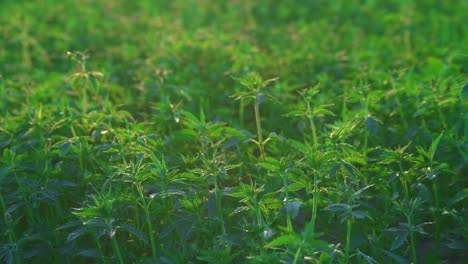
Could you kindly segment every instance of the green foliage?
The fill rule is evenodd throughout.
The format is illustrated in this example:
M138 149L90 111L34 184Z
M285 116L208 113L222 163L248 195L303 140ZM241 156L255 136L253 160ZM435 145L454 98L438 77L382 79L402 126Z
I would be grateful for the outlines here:
M10 263L428 263L437 262L462 263L467 249L468 234L466 217L468 144L468 111L466 1L389 1L327 0L307 1L238 0L84 1L65 0L23 1L3 0L0 7L0 262Z

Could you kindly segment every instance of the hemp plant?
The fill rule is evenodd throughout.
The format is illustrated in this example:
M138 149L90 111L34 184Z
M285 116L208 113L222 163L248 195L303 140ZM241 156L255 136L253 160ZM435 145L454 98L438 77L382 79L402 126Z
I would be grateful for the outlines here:
M330 115L334 116L334 113L326 108L333 105L331 104L323 105L319 105L315 106L312 101L313 97L319 93L320 82L311 88L303 90L304 91L299 92L306 106L302 109L296 110L288 113L287 116L301 116L306 118L309 123L310 129L311 134L312 132L312 145L314 150L317 150L319 144L317 134L317 130L314 119L317 116L321 114L324 115Z
M86 63L89 58L89 55L83 52L78 51L76 52L72 52L68 51L67 55L70 59L76 63L76 73L71 74L70 78L72 86L75 87L80 88L82 92L82 110L83 114L86 114L88 107L88 100L87 87L91 87L95 89L96 94L100 93L99 92L99 86L98 79L102 79L104 76L102 72L96 71L89 71L86 66Z
M252 141L259 147L261 160L265 160L265 151L264 147L266 143L270 140L270 137L264 140L263 137L263 133L261 123L260 106L265 100L267 98L277 101L272 95L265 92L265 88L271 83L279 79L280 78L275 78L269 79L264 81L260 75L255 72L253 72L240 79L234 78L247 88L247 91L243 91L238 93L232 96L237 100L241 100L243 103L243 105L247 105L250 101L245 104L244 100L253 100L254 104L254 110L257 133L257 140L252 139Z

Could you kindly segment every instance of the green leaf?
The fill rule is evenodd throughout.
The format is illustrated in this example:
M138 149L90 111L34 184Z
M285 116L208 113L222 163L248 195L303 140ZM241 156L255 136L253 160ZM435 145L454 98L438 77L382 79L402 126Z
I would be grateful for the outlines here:
M265 87L272 82L273 82L279 79L279 77L275 77L277 78L272 78L267 80L262 83L261 87L263 88Z
M292 202L286 202L284 206L285 209L287 214L293 218L297 216L299 212L300 207L302 204L302 202L300 201L296 201Z
M453 240L446 246L448 247L455 250L462 250L466 252L468 249L468 242L467 242L463 240Z
M183 115L184 115L191 121L195 124L200 125L201 123L199 119L194 115L191 113L187 111L182 111Z
M70 149L71 145L71 143L69 142L65 142L65 143L61 145L59 149L60 155L61 157L62 155L62 157L66 155Z
M372 116L368 116L365 121L366 130L367 130L370 135L374 135L377 134L378 130L378 125L376 119L375 120Z
M79 251L76 255L84 257L93 258L97 258L101 257L101 256L100 252L96 249L95 249L89 248L91 249L86 249Z
M324 208L326 210L328 210L332 212L341 212L345 211L345 212L351 209L351 207L349 205L341 203L342 204L331 204Z
M369 217L365 212L360 210L355 210L357 211L352 211L351 215L355 218L358 219L365 219L363 218Z
M280 168L279 164L275 164L266 162L260 162L259 165L264 168L271 171L277 172L281 169Z
M401 247L401 246L405 241L409 233L407 230L400 230L395 238L392 242L391 249L389 250L394 250Z
M76 229L68 235L66 242L67 243L68 243L72 242L85 234L90 231L88 227L83 226Z
M389 251L382 249L382 252L386 255L392 259L396 261L396 263L401 264L406 264L410 262L405 258L401 256L395 254Z
M467 197L468 197L468 188L466 188L457 193L454 197L449 200L449 204L452 205L453 205L463 200Z
M299 236L295 235L283 235L285 236L281 236L275 239L271 242L265 246L265 247L269 248L281 246L289 244L289 245L292 244L298 243L302 240L301 239Z
M98 83L95 76L94 75L90 73L89 75L88 73L88 79L93 88L96 89L98 88Z
M434 157L436 151L439 143L444 133L445 132L441 132L441 134L434 140L433 141L430 147L430 152L429 150L430 156L430 160L432 161Z
M465 84L465 85L461 91L460 94L461 99L464 100L468 100L468 84Z
M120 225L119 228L124 230L138 238L142 241L148 244L148 242L146 238L144 233L137 229L133 226L130 225L126 223L124 223Z
M247 211L251 209L250 207L246 206L242 206L238 207L230 213L230 215L234 215L244 211Z
M306 186L304 183L299 182L295 182L287 186L287 190L290 191L294 192L297 191L301 190L307 187Z
M356 249L358 253L357 252L358 257L360 257L364 258L367 263L370 264L378 264L378 262L376 260L369 256L363 253L358 249Z

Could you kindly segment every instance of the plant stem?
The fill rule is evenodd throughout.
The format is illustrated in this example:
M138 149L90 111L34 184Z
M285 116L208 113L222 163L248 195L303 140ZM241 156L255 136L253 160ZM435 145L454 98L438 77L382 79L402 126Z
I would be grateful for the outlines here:
M318 174L314 173L314 186L313 193L312 212L312 216L311 221L312 229L315 235L315 226L317 214L318 201L319 195L318 188L317 175Z
M412 220L410 215L407 215L407 221L410 228L409 232L410 238L411 249L412 255L412 264L417 264L417 259L415 243L414 233L412 229L413 227L413 225Z
M146 202L141 185L140 184L136 184L139 195L142 201L143 202L139 205L143 208L146 220L146 224L148 225L148 230L151 246L152 253L153 259L156 259L157 257L156 243L154 237L153 232L153 228L150 215L149 208L149 204L147 203Z
M300 246L297 250L295 254L294 261L293 259L293 264L297 264L299 262L300 254L301 256L302 246Z
M310 103L309 101L306 101L307 107L308 118L310 123L310 128L312 133L313 141L313 149L316 150L318 146L318 141L317 136L316 129L313 118Z
M115 235L111 237L111 240L114 251L117 256L118 260L119 260L119 264L123 264L125 263L122 257L120 249L117 241L115 237Z
M259 106L258 99L255 99L254 109L255 113L256 124L257 130L258 143L260 151L261 156L261 160L265 160L264 142L263 139L261 123L259 110Z
M222 211L220 213L221 207L221 202L222 196L220 195L221 191L219 188L217 178L217 176L215 176L214 179L215 194L216 204L216 209L218 213L221 224L221 231L222 235L226 235L226 233L224 219Z
M352 219L350 215L347 220L347 230L346 239L345 254L343 259L342 262L344 264L348 263L350 250L351 239L352 223Z
M436 177L434 180L433 178L433 188L435 200L436 208L434 214L435 227L435 231L436 253L436 259L440 259L441 248L440 229L440 208L439 193L437 179Z

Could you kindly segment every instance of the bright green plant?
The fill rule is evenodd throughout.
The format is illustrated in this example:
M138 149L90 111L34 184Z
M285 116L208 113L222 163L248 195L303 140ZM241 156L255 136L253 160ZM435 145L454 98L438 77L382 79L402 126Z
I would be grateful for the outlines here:
M279 78L275 78L269 79L264 81L259 74L254 72L242 78L237 79L242 85L248 89L247 91L236 94L234 96L236 100L253 100L254 107L255 121L257 132L257 140L252 140L259 148L260 152L260 156L263 161L266 157L265 150L265 145L271 138L263 139L263 132L261 122L260 109L260 105L268 98L276 101L275 98L265 91L266 86L275 81Z

